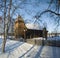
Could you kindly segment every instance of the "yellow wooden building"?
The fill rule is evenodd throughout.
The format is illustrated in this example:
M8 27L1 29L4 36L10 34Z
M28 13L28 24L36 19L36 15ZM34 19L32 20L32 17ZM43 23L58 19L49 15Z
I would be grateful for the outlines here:
M15 38L24 37L25 30L27 29L24 23L24 21L21 16L18 16L18 17L15 22L14 28L15 34Z
M18 16L15 22L14 29L15 33L14 31L15 37L16 39L22 37L25 39L28 38L39 37L43 37L47 38L47 30L43 29L38 29L40 30L27 28L24 22L24 21L21 16Z

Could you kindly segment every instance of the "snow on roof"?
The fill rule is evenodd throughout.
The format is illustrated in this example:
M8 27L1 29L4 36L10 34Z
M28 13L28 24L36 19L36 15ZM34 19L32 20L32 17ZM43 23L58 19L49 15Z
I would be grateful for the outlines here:
M25 24L28 29L34 29L39 30L43 30L43 27L37 24L30 23L26 23L28 24Z

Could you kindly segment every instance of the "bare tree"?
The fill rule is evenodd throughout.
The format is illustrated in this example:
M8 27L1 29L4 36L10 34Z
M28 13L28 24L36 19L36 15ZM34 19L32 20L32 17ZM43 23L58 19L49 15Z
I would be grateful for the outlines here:
M5 48L6 42L8 35L8 34L10 27L11 22L13 25L12 21L15 21L11 18L15 15L17 15L15 14L20 12L15 12L19 9L24 9L24 5L22 8L21 6L22 4L26 5L24 4L28 4L30 3L25 3L25 0L20 0L22 1L18 0L19 1L15 0L13 1L11 0L0 0L1 4L0 5L0 12L2 12L4 19L3 24L4 22L4 33L3 31L4 35L2 47L2 52L5 52ZM26 9L25 10L26 12Z
M6 0L4 0L4 34L3 43L2 48L2 52L5 52L5 48L6 40L5 29L5 25L6 13Z
M43 11L39 14L38 15L39 11L35 16L35 18L39 19L43 14L49 13L51 15L52 13L54 17L55 14L57 17L60 17L60 12L59 14L60 10L59 12L60 8L60 0L50 0L48 8ZM52 7L56 10L54 10L53 11L51 6L53 6L52 3L53 5L54 3L54 7Z

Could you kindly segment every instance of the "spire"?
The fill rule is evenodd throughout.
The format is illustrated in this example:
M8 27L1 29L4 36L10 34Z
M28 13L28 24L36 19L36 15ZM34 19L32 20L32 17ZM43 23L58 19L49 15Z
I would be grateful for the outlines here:
M24 22L23 18L19 15L18 16L16 21L19 21Z

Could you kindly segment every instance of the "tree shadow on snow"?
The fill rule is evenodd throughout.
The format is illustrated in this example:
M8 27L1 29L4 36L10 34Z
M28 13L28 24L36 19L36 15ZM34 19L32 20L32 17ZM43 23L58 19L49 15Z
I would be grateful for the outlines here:
M13 51L17 48L23 44L25 43L23 42L17 42L11 45L7 46L6 47L5 52L9 54L8 55L7 58L9 58L9 56L10 56L12 51ZM13 56L14 56L14 55L13 54Z
M2 43L2 39L0 37L0 46Z
M17 42L11 45L7 46L6 47L5 51L7 52L11 52L12 51L23 44L23 42Z
M52 58L58 58L57 55L58 55L57 52L57 47L53 47L52 50ZM59 54L59 56L60 56L60 55Z
M33 54L33 58L40 58L40 55L43 49L44 45L44 41L43 41L41 46L39 46L39 50L37 51L35 57ZM21 56L18 58L22 58L27 54L29 53L27 52L30 52L34 47L33 45L29 50ZM32 52L33 52L33 51L32 50Z
M21 58L34 48L34 44L28 51L18 58Z
M42 51L44 46L40 46L38 51L37 51L35 56L33 57L36 58L40 58L40 55Z

